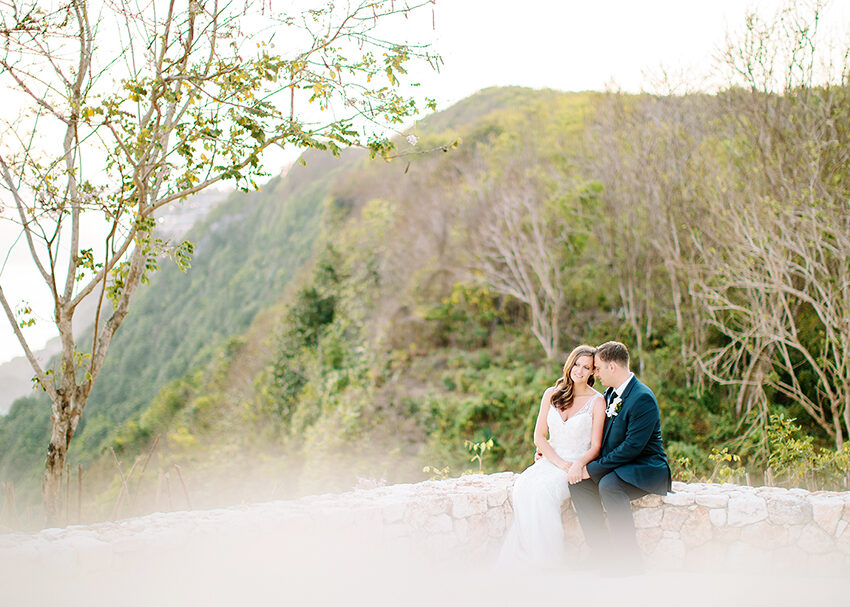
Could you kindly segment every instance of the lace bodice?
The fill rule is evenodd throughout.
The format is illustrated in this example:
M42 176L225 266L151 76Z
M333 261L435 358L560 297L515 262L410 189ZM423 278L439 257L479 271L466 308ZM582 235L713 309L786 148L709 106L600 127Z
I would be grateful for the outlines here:
M597 395L589 400L581 409L565 421L561 417L559 412L554 406L550 406L547 418L549 430L549 439L550 443L558 455L564 459L570 461L577 459L589 449L591 443L592 415L593 403L602 395Z

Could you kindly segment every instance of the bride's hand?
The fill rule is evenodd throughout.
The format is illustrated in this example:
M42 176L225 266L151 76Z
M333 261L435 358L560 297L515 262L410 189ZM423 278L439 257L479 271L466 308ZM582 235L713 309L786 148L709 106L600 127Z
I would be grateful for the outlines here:
M585 468L577 463L573 463L567 471L568 475L568 480L569 484L575 484L581 481L584 477L583 472L585 472Z

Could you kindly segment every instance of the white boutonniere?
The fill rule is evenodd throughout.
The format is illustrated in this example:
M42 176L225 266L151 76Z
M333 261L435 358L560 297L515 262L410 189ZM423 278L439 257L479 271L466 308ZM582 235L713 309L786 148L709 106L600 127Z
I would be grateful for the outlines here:
M619 412L622 406L622 399L618 396L611 401L606 410L606 416L609 418L616 416Z

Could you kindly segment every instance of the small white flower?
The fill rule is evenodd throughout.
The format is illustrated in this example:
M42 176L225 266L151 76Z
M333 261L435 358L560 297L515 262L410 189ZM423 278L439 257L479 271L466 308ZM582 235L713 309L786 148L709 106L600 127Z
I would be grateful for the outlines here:
M408 142L411 146L415 146L417 144L418 140L418 139L415 135L411 134L407 136L407 140Z
M610 418L618 415L622 405L622 400L618 395L609 405L606 411L606 416Z

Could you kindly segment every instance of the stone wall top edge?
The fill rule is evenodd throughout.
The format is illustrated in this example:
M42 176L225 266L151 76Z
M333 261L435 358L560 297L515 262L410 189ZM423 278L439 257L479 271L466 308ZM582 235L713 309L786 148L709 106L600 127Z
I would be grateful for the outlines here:
M500 472L492 474L472 474L448 479L388 485L367 489L356 489L341 493L326 493L289 500L278 500L216 509L152 513L134 518L42 530L38 532L0 534L3 544L38 536L47 538L76 533L131 533L135 530L151 526L164 530L174 523L180 523L205 527L227 522L249 521L258 515L307 514L319 507L324 509L379 508L407 501L438 499L461 494L488 494L509 489L518 475L512 472ZM807 491L799 488L791 489L776 487L752 487L723 483L691 483L673 482L673 491L694 496L721 495L730 497L751 495L764 498L779 497L794 499L842 501L850 507L850 491Z

